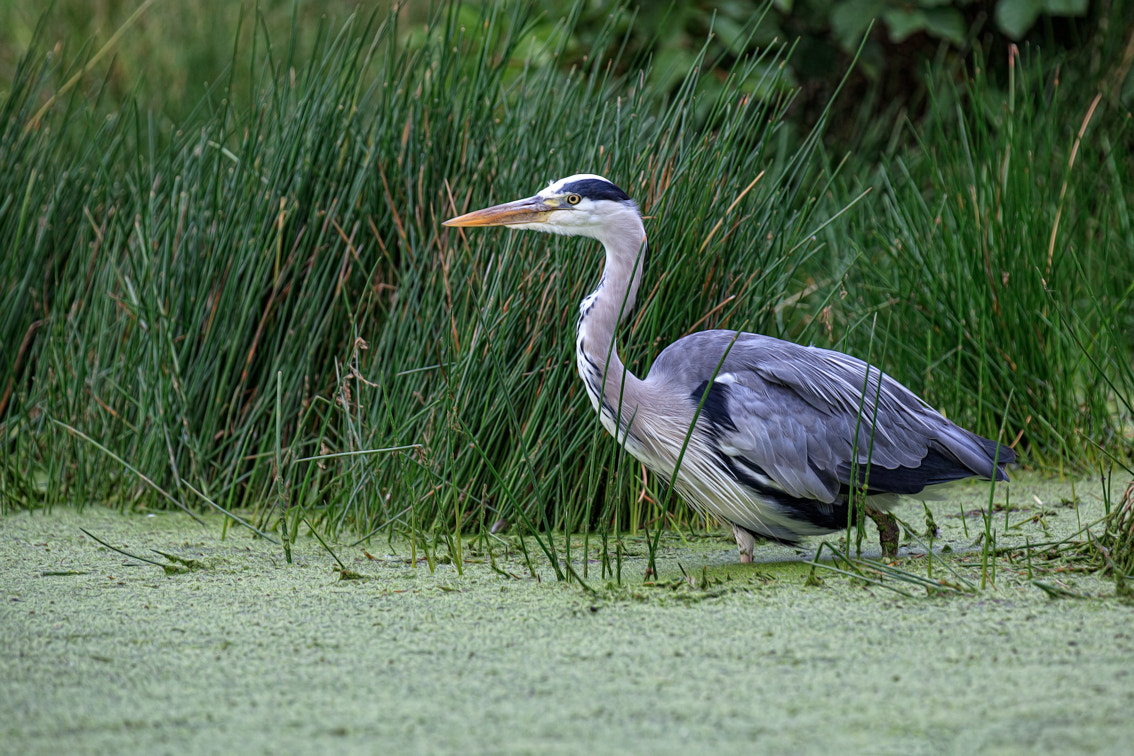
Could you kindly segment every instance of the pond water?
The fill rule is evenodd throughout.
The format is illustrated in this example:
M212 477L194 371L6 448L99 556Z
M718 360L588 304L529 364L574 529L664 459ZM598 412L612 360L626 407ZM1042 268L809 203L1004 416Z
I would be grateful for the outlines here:
M1113 581L1037 555L1032 564L1002 555L984 574L996 582L981 589L980 507L988 502L988 488L968 485L929 505L939 529L932 569L917 543L905 545L895 566L906 573L974 583L974 591L929 591L893 576L874 584L808 565L812 553L758 545L756 565L741 565L726 533L692 538L665 534L659 555L659 577L645 582L646 549L642 538L626 538L621 586L602 576L594 538L587 566L589 590L555 581L547 560L533 557L534 576L508 538L495 543L495 571L484 549L466 552L463 565L410 563L408 546L381 540L358 546L333 545L336 555L361 579L341 580L332 556L311 536L299 539L288 566L279 547L209 519L205 528L179 514L125 515L97 508L18 514L0 519L3 652L0 664L0 752L13 753L646 753L782 753L837 749L875 753L1072 752L1128 753L1134 734L1134 606L1117 598ZM1103 514L1099 482L1070 485L1023 479L1012 484L1009 507L993 513L998 546L1063 538ZM167 563L161 552L189 561L192 570L170 573L100 546L79 528L132 554ZM918 532L926 527L921 503L911 503L897 513ZM580 541L571 555L582 572ZM864 542L878 555L872 530Z

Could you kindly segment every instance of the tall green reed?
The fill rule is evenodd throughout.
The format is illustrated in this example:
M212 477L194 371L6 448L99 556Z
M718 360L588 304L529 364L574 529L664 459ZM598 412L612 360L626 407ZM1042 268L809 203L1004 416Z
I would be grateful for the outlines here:
M791 297L792 274L815 247L814 138L796 151L782 121L787 99L753 96L773 90L783 50L743 63L709 100L700 95L700 59L677 93L651 91L642 76L614 76L618 40L607 29L581 69L563 73L554 64L570 36L571 17L538 49L525 34L531 19L521 7L471 11L452 3L407 47L394 15L320 31L312 58L279 57L266 39L255 108L241 112L218 89L172 135L164 135L151 117L128 107L101 123L87 117L89 104L75 96L34 127L29 114L46 80L28 74L5 102L6 196L25 198L0 229L14 255L6 258L14 285L5 286L4 345L26 342L1 376L13 387L5 410L3 479L7 503L155 505L154 492L103 452L48 420L80 429L189 507L253 508L255 526L266 529L281 495L309 521L327 528L465 527L506 517L537 530L615 524L632 530L657 513L625 506L640 501L640 473L599 430L574 379L571 330L576 303L596 278L601 254L583 242L502 236L466 239L438 231L440 220L475 205L530 194L551 179L577 171L604 172L643 204L654 243L640 308L625 331L626 361L642 373L661 346L693 326L772 327ZM293 537L301 517L286 518Z
M1125 145L1111 137L1125 115L1109 114L1075 88L1060 84L1057 68L1043 65L1035 54L1023 61L1012 48L1009 87L1001 98L988 80L979 56L963 84L945 82L933 93L931 117L919 134L919 148L882 168L883 207L873 241L884 255L852 270L860 309L893 311L891 330L895 375L960 422L995 438L1007 406L1001 441L1026 448L1031 462L1055 469L1096 457L1098 444L1127 459L1130 386L1129 309L1131 241L1119 231L1128 224L1129 181L1121 167L1131 160Z

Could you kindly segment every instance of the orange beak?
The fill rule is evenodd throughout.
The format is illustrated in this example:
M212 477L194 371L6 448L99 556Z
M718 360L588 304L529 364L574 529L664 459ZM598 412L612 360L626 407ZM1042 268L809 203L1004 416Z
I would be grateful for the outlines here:
M505 226L542 223L555 208L540 197L531 197L468 213L446 221L442 225L450 227L472 227Z

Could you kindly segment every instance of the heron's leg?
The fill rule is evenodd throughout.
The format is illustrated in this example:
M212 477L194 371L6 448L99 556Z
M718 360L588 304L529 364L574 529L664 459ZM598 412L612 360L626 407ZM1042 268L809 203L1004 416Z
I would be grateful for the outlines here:
M753 559L755 543L755 539L752 534L740 526L733 524L732 526L734 538L735 538L742 563L751 563Z
M878 529L883 558L896 558L899 542L900 530L896 520L891 514L867 506L865 512L874 522Z

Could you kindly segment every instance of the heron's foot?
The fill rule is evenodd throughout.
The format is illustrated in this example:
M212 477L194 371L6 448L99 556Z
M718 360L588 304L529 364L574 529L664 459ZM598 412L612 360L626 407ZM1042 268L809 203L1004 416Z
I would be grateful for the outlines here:
M740 556L741 563L751 563L753 559L755 544L755 539L752 533L741 527L733 524L733 533Z
M866 513L874 522L878 529L883 558L892 559L896 557L899 544L900 530L896 518L889 513L867 508Z

